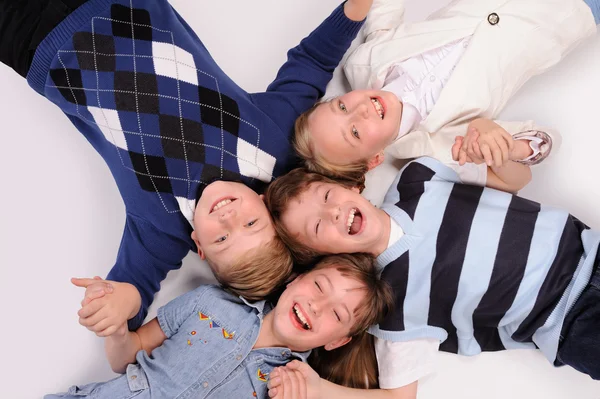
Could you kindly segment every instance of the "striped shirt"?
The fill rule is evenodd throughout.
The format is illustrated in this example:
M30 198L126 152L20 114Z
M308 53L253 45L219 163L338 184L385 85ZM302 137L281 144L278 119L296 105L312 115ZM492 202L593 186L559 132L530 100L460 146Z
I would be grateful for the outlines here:
M395 293L397 310L379 325L372 327L371 332L379 338L394 341L404 341L427 337L440 339L440 350L473 356L483 351L538 347L551 362L555 359L562 324L566 314L589 281L600 240L600 233L592 230L565 211L549 207L494 189L460 184L460 179L452 169L431 158L421 158L408 164L399 174L386 196L382 208L404 229L405 235L378 257L377 262L382 271L382 278L390 283Z

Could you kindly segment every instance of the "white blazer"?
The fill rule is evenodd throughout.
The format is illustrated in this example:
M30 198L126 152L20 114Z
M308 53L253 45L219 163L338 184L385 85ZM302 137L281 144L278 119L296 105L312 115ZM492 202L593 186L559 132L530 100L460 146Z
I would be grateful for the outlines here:
M409 25L403 24L404 0L375 0L364 28L366 42L357 47L348 57L344 65L344 72L352 89L381 88L391 65L465 37L472 36L469 45L431 112L414 131L393 143L385 152L401 160L426 155L433 156L443 161L451 161L450 149L456 135L464 135L469 122L478 117L496 118L512 95L530 78L541 73L558 62L584 39L596 33L596 25L590 9L582 0L456 0L424 21ZM497 122L512 134L536 128L532 122Z

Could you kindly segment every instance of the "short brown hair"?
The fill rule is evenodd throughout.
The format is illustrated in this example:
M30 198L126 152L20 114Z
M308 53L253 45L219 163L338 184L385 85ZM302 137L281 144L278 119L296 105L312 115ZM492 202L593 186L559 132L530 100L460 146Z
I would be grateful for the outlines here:
M364 284L365 297L356 310L357 320L350 332L352 339L348 344L331 351L325 351L322 347L313 351L309 359L310 364L320 376L338 384L355 388L374 388L378 387L377 363L373 343L373 337L367 332L368 326L380 323L392 310L394 306L394 299L391 288L386 282L380 279L374 265L374 256L364 253L331 255L320 261L315 268L335 267L345 276Z
M261 300L282 286L289 277L292 271L293 261L290 251L279 237L276 236L264 246L251 249L241 256L234 264L222 268L223 272L215 273L216 279L224 288L251 301Z
M337 181L318 173L311 172L303 168L298 168L278 178L270 184L265 194L265 203L270 212L274 222L276 232L283 241L290 249L296 262L303 266L311 263L317 260L325 254L319 252L303 244L283 226L281 219L288 208L289 204L292 200L296 199L308 189L311 184L320 182L321 183L337 184L347 188L354 187L353 182L349 181Z
M365 175L369 169L367 159L344 165L337 165L324 159L315 149L311 139L311 132L309 128L309 119L311 115L323 102L319 102L299 116L295 123L295 131L292 143L294 149L297 154L304 162L305 167L310 171L329 176L332 178L353 182L353 186L357 187L362 191L365 185Z

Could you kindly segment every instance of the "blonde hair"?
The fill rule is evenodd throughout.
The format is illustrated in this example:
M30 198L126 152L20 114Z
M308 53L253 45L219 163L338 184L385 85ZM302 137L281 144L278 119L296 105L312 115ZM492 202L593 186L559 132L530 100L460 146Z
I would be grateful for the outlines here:
M265 193L265 203L271 214L277 234L289 248L296 262L300 265L307 265L317 260L325 254L315 250L299 241L296 236L292 234L286 229L281 220L284 214L287 210L291 201L297 198L308 189L311 184L319 182L324 183L337 184L349 189L355 187L353 181L337 181L318 173L311 172L303 168L297 168L278 178L270 184Z
M224 288L251 301L261 300L282 286L291 274L293 265L292 255L280 237L276 236L265 245L247 251L232 264L222 268L222 272L215 272L216 279ZM213 271L219 269L212 267Z
M365 175L368 170L368 160L362 160L357 162L344 165L337 165L327 160L315 149L311 139L311 132L309 128L309 119L311 115L323 102L319 102L298 117L295 123L295 131L292 143L294 149L297 154L304 162L305 167L310 171L329 176L335 179L339 179L353 182L355 187L358 187L362 192L365 182Z
M324 258L315 268L335 267L342 275L364 284L365 297L356 310L356 322L349 334L352 338L349 343L331 351L326 351L323 347L313 350L309 359L309 363L321 377L335 383L353 388L360 388L369 389L378 387L378 370L373 338L367 331L369 326L380 323L392 310L394 306L394 298L390 285L378 278L374 265L374 258L371 254L357 253L335 255Z

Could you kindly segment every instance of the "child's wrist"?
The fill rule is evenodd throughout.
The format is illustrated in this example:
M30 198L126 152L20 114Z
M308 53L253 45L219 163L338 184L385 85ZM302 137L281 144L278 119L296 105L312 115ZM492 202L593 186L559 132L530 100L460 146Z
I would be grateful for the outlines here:
M513 150L509 153L509 159L512 161L516 161L523 160L533 155L533 150L530 145L528 140L514 140L514 146Z

